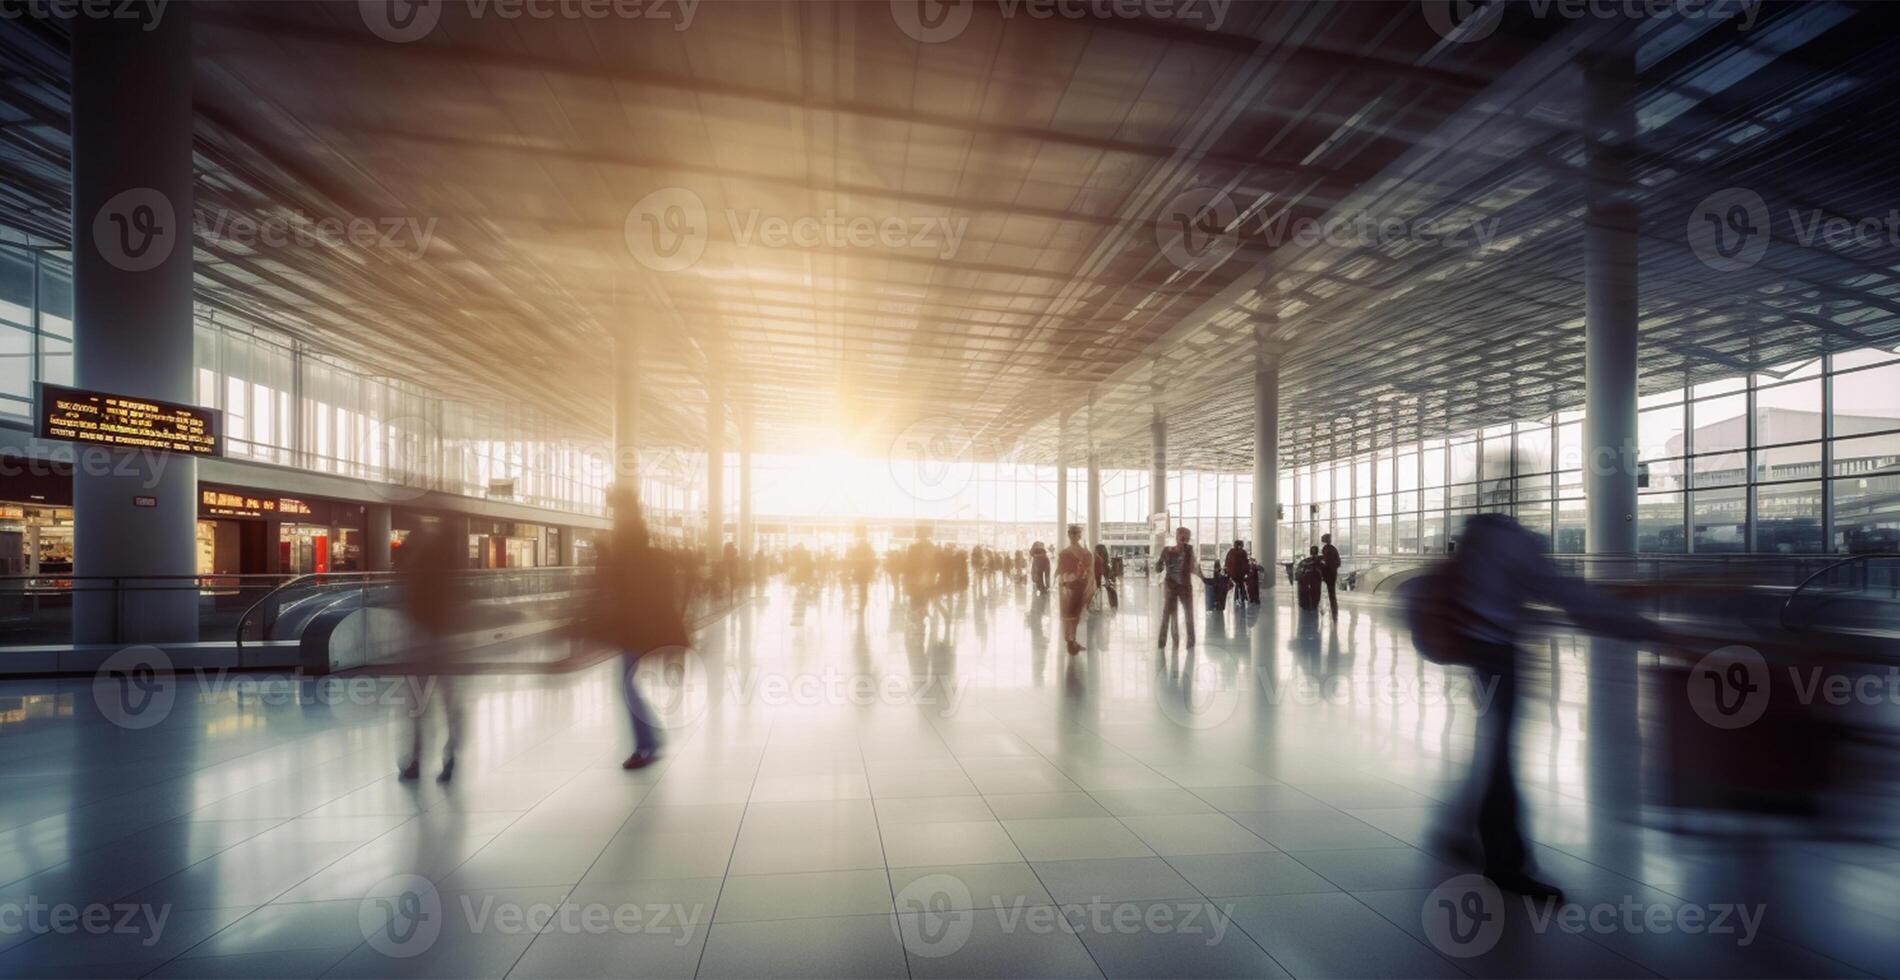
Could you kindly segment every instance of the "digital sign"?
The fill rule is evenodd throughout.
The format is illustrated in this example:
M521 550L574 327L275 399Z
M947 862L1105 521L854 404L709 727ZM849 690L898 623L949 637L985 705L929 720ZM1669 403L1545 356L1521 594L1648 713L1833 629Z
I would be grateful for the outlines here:
M300 499L287 497L262 497L204 488L201 492L202 511L205 516L222 517L261 518L282 515L293 516L313 516L313 510L310 504Z
M213 409L89 391L41 383L38 415L38 437L122 448L140 448L203 456L222 456L221 413Z

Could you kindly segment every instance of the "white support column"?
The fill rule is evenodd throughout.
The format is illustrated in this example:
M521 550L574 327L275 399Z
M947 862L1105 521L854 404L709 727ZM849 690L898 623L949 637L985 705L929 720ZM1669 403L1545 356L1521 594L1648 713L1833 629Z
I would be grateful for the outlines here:
M1159 400L1160 387L1158 382L1154 385L1151 424L1151 488L1150 519L1168 512L1166 456L1166 425ZM1150 562L1158 560L1162 548L1167 545L1169 531L1162 530L1151 534L1151 549Z
M615 339L613 462L612 481L617 491L638 494L638 453L639 391L637 381L639 370L638 338L630 332Z
M1087 488L1088 498L1086 508L1086 540L1091 547L1102 542L1100 505L1101 499L1101 478L1097 454L1091 449L1087 457Z
M1268 571L1262 578L1269 585L1279 577L1271 572L1278 566L1278 431L1280 354L1270 333L1278 322L1275 318L1256 321L1255 332L1253 501L1252 506L1254 530L1253 555Z
M1586 305L1586 413L1584 431L1587 551L1593 554L1632 554L1637 550L1637 469L1638 211L1629 194L1629 159L1634 131L1634 55L1627 49L1602 54L1585 68L1583 126L1586 161L1585 266Z
M738 506L739 510L738 547L742 559L750 557L757 549L756 544L753 507L751 458L753 438L753 417L751 404L743 403L739 410Z
M1056 534L1054 540L1056 550L1067 546L1066 527L1068 523L1068 492L1066 459L1068 416L1065 414L1058 417L1058 432L1055 469Z
M715 362L708 367L711 378L707 389L708 401L706 413L706 552L715 561L722 556L724 542L725 391L719 376L722 366Z

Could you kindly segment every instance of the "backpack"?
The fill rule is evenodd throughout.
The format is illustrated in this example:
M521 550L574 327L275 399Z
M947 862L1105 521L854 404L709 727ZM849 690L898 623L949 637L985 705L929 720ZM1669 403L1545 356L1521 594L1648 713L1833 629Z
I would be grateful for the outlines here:
M1463 666L1470 662L1471 645L1462 634L1463 612L1457 598L1457 578L1451 561L1440 561L1430 566L1420 574L1402 583L1396 590L1406 623L1411 629L1414 646L1422 657L1432 663L1449 666Z

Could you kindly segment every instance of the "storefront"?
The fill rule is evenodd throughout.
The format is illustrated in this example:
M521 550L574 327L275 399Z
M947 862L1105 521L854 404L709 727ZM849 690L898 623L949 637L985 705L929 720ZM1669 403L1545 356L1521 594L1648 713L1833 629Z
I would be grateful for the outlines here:
M73 566L73 514L71 504L71 470L67 464L8 455L0 458L0 575L70 574Z
M485 519L471 519L469 525L472 565L479 568L509 568L534 567L555 562L549 547L549 529L541 525Z
M201 484L198 535L198 569L201 574L242 574L265 573L314 574L362 570L363 566L363 508L360 504L271 494L240 488Z

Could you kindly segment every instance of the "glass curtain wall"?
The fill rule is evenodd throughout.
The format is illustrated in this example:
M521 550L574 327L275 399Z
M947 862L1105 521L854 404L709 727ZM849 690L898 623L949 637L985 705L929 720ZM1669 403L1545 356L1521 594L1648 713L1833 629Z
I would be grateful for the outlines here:
M517 406L490 411L434 396L401 381L377 377L357 366L310 349L285 335L219 321L202 310L195 325L195 401L224 411L228 457L479 497L507 492L514 501L568 512L602 512L612 467L609 447L561 432L536 412ZM72 384L72 288L68 253L0 244L0 424L30 425L35 382Z
M1762 372L1654 393L1639 398L1637 455L1639 464L1638 549L1644 553L1842 553L1900 550L1900 397L1900 349L1867 348L1779 366ZM1298 551L1330 532L1345 556L1442 554L1465 520L1485 507L1501 506L1563 554L1584 550L1582 411L1572 409L1533 420L1399 443L1397 447L1294 468L1281 493L1295 495L1287 551Z

